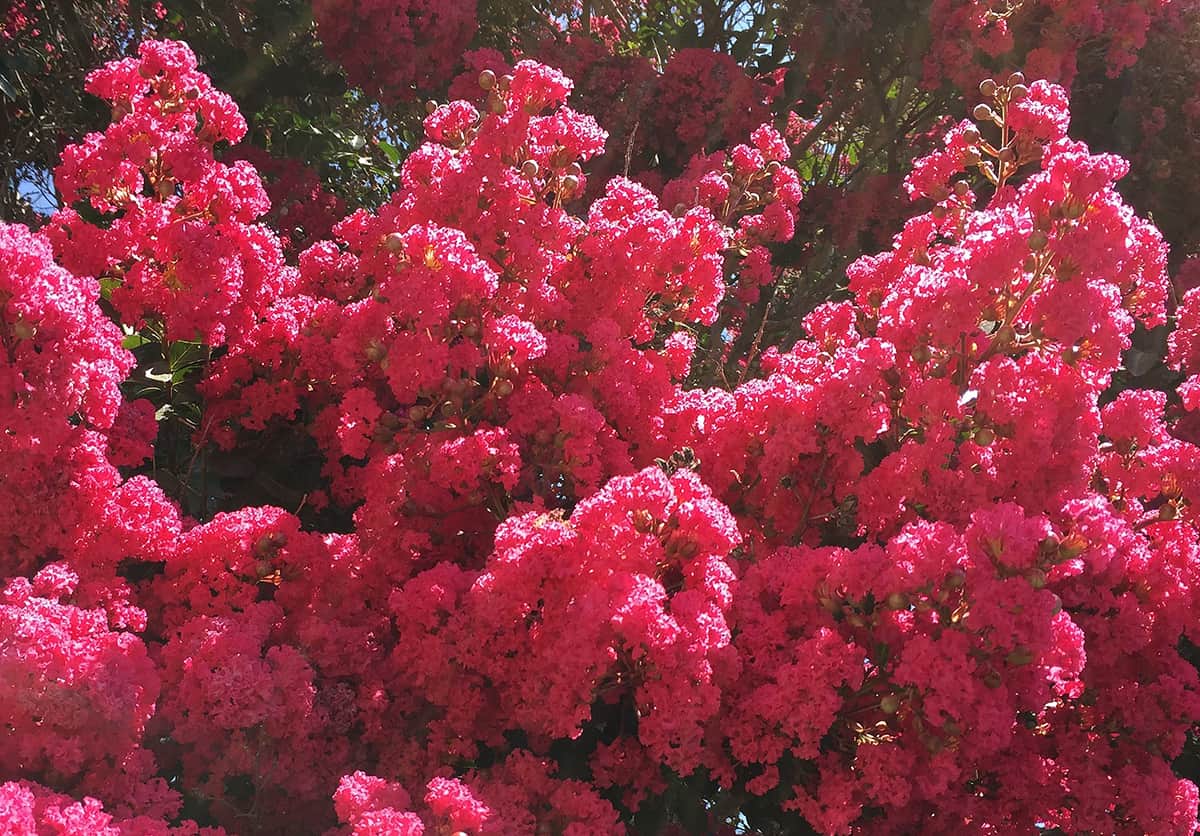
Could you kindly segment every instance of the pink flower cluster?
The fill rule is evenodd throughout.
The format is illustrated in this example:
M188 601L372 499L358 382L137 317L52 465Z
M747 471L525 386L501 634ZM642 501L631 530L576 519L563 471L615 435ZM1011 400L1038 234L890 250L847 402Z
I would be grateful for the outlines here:
M168 339L196 339L218 346L228 332L247 329L257 310L289 288L294 276L282 266L282 252L277 236L256 222L271 206L257 172L246 161L225 165L213 161L217 143L237 143L247 127L231 98L213 89L190 50L180 42L146 41L137 56L114 62L88 76L87 89L112 105L112 125L65 149L54 179L69 208L56 214L48 232L63 265L80 275L95 276L115 286L109 298L124 322L135 326L155 321Z
M1077 59L1082 51L1103 49L1104 65L1111 78L1135 63L1152 23L1172 8L1169 0L1090 0L1078 3L1035 2L999 3L983 1L934 0L928 12L932 47L924 60L925 82L933 87L945 79L968 91L1002 58L1019 58L1029 74L1069 85L1077 73Z
M416 98L420 91L433 89L453 70L476 29L476 3L472 0L314 0L313 9L318 34L327 54L344 68L351 83L383 101L404 101Z
M777 282L769 248L791 239L801 192L785 140L769 125L748 130L749 142L692 157L659 198L642 184L616 176L589 193L587 169L607 140L598 122L567 107L570 79L532 60L484 72L477 97L435 108L388 204L348 216L286 266L254 168L215 161L214 144L241 135L237 109L210 88L183 44L150 43L90 81L118 110L112 127L67 150L59 178L75 201L41 233L0 225L0 545L0 831L22 833L227 833L456 834L723 832L737 823L825 833L1194 832L1198 790L1170 769L1200 711L1200 678L1179 647L1200 640L1192 614L1200 603L1200 452L1169 419L1166 393L1132 391L1104 398L1135 326L1164 323L1167 285L1163 240L1115 191L1126 164L1069 139L1066 93L1049 83L1002 85L993 121L955 126L906 184L930 209L907 220L890 249L851 266L847 297L812 311L796 344L765 349L758 372L736 385L685 386L697 345L734 340L745 306ZM347 523L333 533L276 506L237 507L201 520L187 517L149 477L128 475L155 443L152 409L120 391L133 365L122 336L161 328L163 341L200 338L219 350L203 369L204 422L194 444L245 455L286 437L320 452L322 488L305 501ZM1170 358L1189 375L1200 373L1200 295L1183 302ZM1179 393L1194 408L1195 377Z

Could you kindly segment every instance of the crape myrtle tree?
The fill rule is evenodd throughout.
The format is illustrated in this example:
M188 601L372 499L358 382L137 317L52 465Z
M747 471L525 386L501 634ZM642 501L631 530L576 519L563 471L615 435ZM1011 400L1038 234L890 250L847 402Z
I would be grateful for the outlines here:
M1200 641L1200 275L1193 209L1200 74L1193 4L1158 0L537 4L492 0L357 0L242 3L12 2L0 28L0 171L7 180L0 258L0 832L19 834L727 834L1194 833L1200 772L1190 736L1200 710L1194 641Z

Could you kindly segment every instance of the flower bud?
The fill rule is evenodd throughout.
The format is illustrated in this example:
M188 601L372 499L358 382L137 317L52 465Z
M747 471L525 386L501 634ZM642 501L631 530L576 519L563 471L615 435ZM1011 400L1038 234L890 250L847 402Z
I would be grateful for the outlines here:
M979 121L989 121L994 117L994 112L991 107L983 103L979 103L973 110L973 117Z
M480 74L478 78L479 86L486 91L490 91L495 87L497 79L495 72L489 69L485 69Z
M977 445L987 447L995 440L995 431L988 427L980 427L975 430L973 434L973 439Z
M899 610L906 609L910 603L907 595L901 592L893 592L888 597L886 601L888 608L895 610Z
M435 112L438 107L438 102L431 100L426 101L424 106L427 114L431 114Z
M887 714L895 714L898 710L900 704L900 700L898 696L894 694L889 694L882 697L880 701L880 710Z
M1025 77L1022 72L1017 71L1012 73L1008 78L1007 83L1009 87L1012 87L1025 84Z
M984 96L989 98L995 95L998 88L997 82L990 78L986 78L979 84L979 92Z
M1028 245L1030 249L1036 252L1045 249L1049 242L1048 237L1045 232L1039 230L1035 230L1028 240Z
M539 164L534 160L530 159L523 162L521 168L521 172L524 177L532 179L538 175L539 171Z
M1010 90L1010 97L1012 101L1020 101L1026 98L1029 92L1028 88L1024 84L1019 84L1013 86Z
M404 248L405 239L402 233L398 232L393 232L386 235L384 239L384 245L386 249L394 253L399 252Z

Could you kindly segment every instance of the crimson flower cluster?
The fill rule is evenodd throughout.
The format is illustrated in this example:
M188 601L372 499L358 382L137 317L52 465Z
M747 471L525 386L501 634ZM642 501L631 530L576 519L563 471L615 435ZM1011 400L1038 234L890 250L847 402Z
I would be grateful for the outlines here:
M1200 679L1179 648L1199 639L1191 614L1200 603L1200 459L1165 392L1105 394L1136 326L1166 321L1165 244L1115 191L1126 162L1071 140L1065 91L1018 75L981 87L988 101L916 166L905 185L929 210L909 217L889 250L852 265L847 297L812 311L796 344L767 348L739 384L690 386L697 346L736 338L738 311L779 280L770 248L791 238L802 194L786 140L771 125L746 126L747 143L693 157L661 189L620 176L589 185L588 170L608 139L597 121L565 105L573 85L561 72L529 60L483 69L465 98L435 108L388 204L348 215L288 265L255 167L216 159L246 128L231 100L211 88L183 43L145 42L137 55L94 72L88 87L113 105L113 124L65 150L57 181L71 201L42 231L0 226L0 667L0 830L21 833L609 834L644 828L659 799L694 793L694 827L717 832L770 806L781 826L827 833L1194 832L1198 789L1170 769L1200 708ZM193 519L138 468L156 452L156 409L121 386L145 337L205 344L195 450L247 451L282 428L320 452L322 488L304 502L353 522L325 532L283 508L251 505ZM1177 394L1186 412L1200 405L1200 290L1184 299L1170 357L1190 378Z

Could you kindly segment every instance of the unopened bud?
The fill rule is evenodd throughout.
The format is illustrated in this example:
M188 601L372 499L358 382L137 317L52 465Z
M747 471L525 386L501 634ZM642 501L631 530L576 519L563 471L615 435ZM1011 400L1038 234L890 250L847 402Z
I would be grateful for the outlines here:
M509 89L514 77L509 74L504 74L498 81L497 87L502 93Z
M497 79L495 72L489 69L485 69L480 74L478 78L479 86L486 91L490 91L495 87Z
M977 445L987 447L995 440L995 432L991 428L985 427L980 427L973 432L973 439Z
M514 387L513 383L507 379L498 379L494 385L493 390L497 397L506 397L512 394Z
M987 78L982 81L979 86L979 92L986 97L991 97L995 95L998 86L994 80L990 78Z
M1022 84L1014 85L1010 90L1010 97L1012 101L1020 101L1024 99L1028 96L1029 90L1026 86Z
M880 703L880 710L887 714L895 714L898 710L900 704L900 700L898 696L894 694L889 694L881 698Z
M573 175L568 175L562 178L562 192L564 197L568 197L576 192L579 186L579 178Z
M384 246L391 252L399 252L403 249L405 241L404 235L398 232L393 232L386 235L384 239Z
M994 115L992 108L986 104L980 102L973 110L973 117L979 121L990 121Z
M1007 83L1009 87L1012 87L1025 84L1025 76L1020 71L1014 72L1008 77Z
M437 110L438 106L437 101L430 100L426 101L424 106L427 114L432 114Z
M907 609L909 602L908 596L901 592L893 592L888 597L886 602L888 607L893 610L898 610Z
M1036 252L1045 249L1049 242L1048 237L1045 232L1039 230L1035 230L1028 240L1028 245L1030 249Z
M1047 578L1046 574L1043 570L1035 568L1028 573L1027 578L1031 586L1035 589L1040 589L1044 588L1047 582Z
M954 183L953 192L959 197L965 197L971 189L969 185L966 181L960 180Z
M534 160L531 159L524 162L521 167L521 172L524 177L532 179L536 177L539 172L539 164Z

